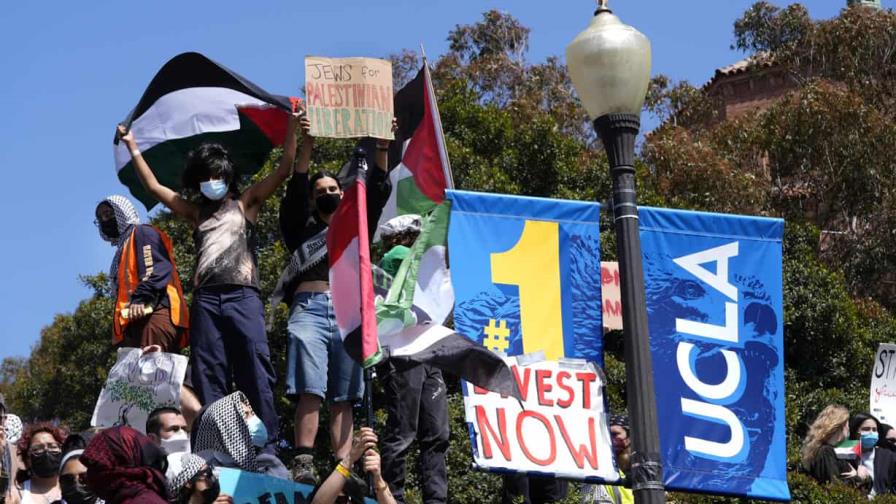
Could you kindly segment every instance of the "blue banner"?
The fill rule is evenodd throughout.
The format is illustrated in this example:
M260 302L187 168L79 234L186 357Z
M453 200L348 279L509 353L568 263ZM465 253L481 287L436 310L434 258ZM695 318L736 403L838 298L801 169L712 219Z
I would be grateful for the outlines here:
M512 356L543 351L548 360L570 357L581 358L603 365L602 340L599 228L600 205L593 203L455 191L447 191L451 209L448 241L452 282L456 298L455 327L458 332L490 348Z
M783 220L641 207L639 213L650 333L665 484L669 489L779 500L790 499L786 476L783 339L782 260Z
M310 496L314 490L313 486L294 482L290 480L276 478L262 474L249 472L228 468L216 468L220 484L220 490L222 494L230 495L233 499L234 504L306 504L311 502ZM365 504L376 504L376 500L365 498Z

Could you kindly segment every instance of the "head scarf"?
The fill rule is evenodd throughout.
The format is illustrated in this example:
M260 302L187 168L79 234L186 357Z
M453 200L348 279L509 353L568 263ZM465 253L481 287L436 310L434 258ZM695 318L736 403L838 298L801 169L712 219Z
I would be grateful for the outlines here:
M117 279L122 247L130 232L134 225L140 224L140 219L136 209L129 199L123 196L117 195L111 195L99 203L105 203L111 206L114 212L119 234L119 236L115 238L107 236L100 227L99 230L101 237L115 247L116 251L110 269L110 283L113 299L117 294Z
M87 467L87 485L98 497L111 504L165 504L167 495L164 473L166 465L164 452L150 438L127 426L119 426L104 430L96 435L90 442L80 458L81 463Z
M196 438L193 444L193 450L197 453L209 450L225 453L231 457L242 470L253 472L258 472L255 448L252 443L251 436L243 413L244 407L252 408L243 392L237 391L216 401L209 406L199 420Z
M4 426L6 433L8 443L16 443L21 438L23 431L23 424L20 418L14 414L7 414L6 422Z
M200 456L189 453L178 453L169 455L169 469L166 474L167 482L167 488L169 496L176 498L180 490L207 465L205 460Z
M627 415L611 415L609 419L609 426L618 426L623 428L627 434L630 432L630 428L629 419Z
M59 470L61 472L66 463L70 460L74 458L80 458L84 451L83 449L76 449L68 452L64 454L60 462Z

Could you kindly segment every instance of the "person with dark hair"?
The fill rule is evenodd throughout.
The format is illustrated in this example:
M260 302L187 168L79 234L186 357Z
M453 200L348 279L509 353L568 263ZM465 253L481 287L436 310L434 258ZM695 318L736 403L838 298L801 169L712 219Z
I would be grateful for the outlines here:
M888 424L881 423L880 426L879 439L878 446L888 449L892 451L896 451L896 428Z
M68 436L66 443L73 439L77 442L69 446L80 446L70 450L63 450L63 455L60 465L60 473L59 480L62 498L59 504L95 504L98 499L94 493L87 485L86 478L87 468L81 463L80 459L87 444L81 445L86 439L80 435L76 434Z
M313 139L307 135L301 156L280 205L279 219L283 242L292 255L278 282L272 301L274 307L282 300L289 305L287 373L286 380L287 394L298 399L295 416L295 445L298 453L293 462L293 478L298 482L316 484L312 456L322 402L327 400L330 411L330 429L331 445L338 460L344 458L351 448L352 418L352 404L362 398L364 385L361 367L346 352L337 326L330 293L329 270L326 242L327 229L343 195L342 186L336 175L324 172L308 177ZM389 140L378 140L375 167L366 174L368 235L373 236L380 215L391 190L387 175Z
M873 483L868 497L872 497L876 495L896 493L896 453L878 446L880 426L879 421L873 416L868 413L858 413L853 416L849 423L850 439L860 441L862 450L861 456L857 461L856 473L860 479L865 480L870 479Z
M146 434L169 454L182 453L190 453L190 439L186 420L179 409L172 407L162 407L154 410L148 416L145 428Z
M150 438L127 426L119 426L103 430L94 436L81 456L80 461L87 469L86 477L87 487L98 497L110 504L166 504L167 498L165 474L167 463L165 454Z
M175 216L185 220L193 226L197 261L193 283L195 287L190 315L191 331L191 378L202 404L209 404L231 393L233 383L246 394L266 426L269 437L266 449L272 452L279 429L279 422L274 406L273 389L276 379L271 361L264 320L264 307L259 294L260 285L255 242L255 226L261 206L291 173L296 151L296 127L301 113L291 114L279 168L241 193L237 192L237 170L227 150L218 144L202 144L188 155L184 176L185 189L201 193L199 202L195 204L159 182L140 152L133 134L120 125L118 134L130 149L136 173L150 194L168 207ZM308 118L301 118L301 127L306 133L310 126Z
M17 480L21 485L21 504L46 504L62 498L59 486L59 470L62 457L62 446L65 441L67 434L65 430L50 423L39 423L28 425L23 435L18 441L17 446L24 468L19 470Z
M628 482L628 473L631 467L631 445L629 421L627 415L612 415L609 419L609 429L616 465L621 479L617 485L585 485L582 489L582 504L631 504L635 502L630 482Z

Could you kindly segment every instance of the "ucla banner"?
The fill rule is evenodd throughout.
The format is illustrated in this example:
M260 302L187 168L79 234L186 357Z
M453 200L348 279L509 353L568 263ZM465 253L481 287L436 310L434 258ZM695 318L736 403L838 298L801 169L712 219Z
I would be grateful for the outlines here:
M602 363L601 268L599 249L599 204L457 191L448 191L451 208L448 240L452 282L456 300L454 316L456 331L495 351L504 353L522 395L522 402L464 384L465 407L475 466L492 471L555 475L583 480L617 481L604 408Z
M670 489L780 500L790 499L786 478L783 339L782 258L783 220L641 207L639 211L651 346L654 370L665 485Z

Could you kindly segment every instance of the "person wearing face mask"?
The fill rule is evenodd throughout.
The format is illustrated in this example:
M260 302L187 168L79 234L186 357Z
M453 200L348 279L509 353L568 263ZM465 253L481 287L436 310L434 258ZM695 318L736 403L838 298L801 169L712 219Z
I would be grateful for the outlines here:
M623 415L614 415L609 418L609 429L616 463L621 479L618 485L584 485L582 489L582 504L634 504L634 498L627 475L631 466L631 444L628 417Z
M101 237L116 249L109 273L111 295L116 301L113 313L113 343L120 346L141 348L152 345L159 345L162 351L175 353L188 344L189 318L181 284L174 259L171 241L166 233L152 225L141 224L136 209L128 198L118 195L113 195L106 198L97 205L95 212L97 226Z
M86 477L87 469L80 461L80 457L83 455L84 449L76 449L64 453L60 466L60 473L59 480L62 498L59 504L103 504L102 500L97 498L91 489L87 486Z
M829 405L820 412L810 427L801 451L801 462L800 469L811 476L822 485L832 482L842 482L857 487L862 487L866 481L847 460L838 458L834 447L849 437L849 413L847 409L836 405Z
M871 481L871 488L868 495L872 497L883 494L891 494L896 493L896 453L878 446L880 427L879 421L873 416L868 413L858 413L849 421L850 439L860 441L862 452L855 469L857 476L863 480Z
M167 454L190 453L191 449L187 423L181 411L172 407L163 407L153 410L148 416L145 427L147 435L163 448Z
M289 479L289 472L280 460L274 455L261 451L269 438L265 423L256 415L245 395L241 392L237 391L216 401L201 411L192 433L191 442L194 453L202 457L210 466L235 468L251 472L256 472L283 479Z
M346 352L336 324L330 293L326 238L328 227L343 195L342 186L336 175L320 171L309 178L310 157L314 139L307 135L301 156L280 205L279 221L283 242L292 255L279 280L272 299L272 307L283 301L290 307L286 382L288 395L298 400L295 416L295 444L298 454L293 463L294 481L315 485L318 481L313 469L312 453L319 423L319 414L322 403L325 399L329 404L331 444L337 460L344 458L351 448L352 420L352 404L363 396L363 374L361 368ZM388 157L389 141L379 140L376 144L375 167L368 170L366 181L368 232L373 237L381 213L391 191L388 175Z
M137 176L150 194L169 208L174 216L186 220L193 228L196 247L195 287L190 315L191 329L191 378L202 404L209 404L232 392L232 384L245 393L264 422L271 436L266 449L273 452L279 422L274 406L273 389L276 379L271 362L264 319L264 307L259 295L259 277L256 250L255 226L261 206L291 173L296 151L296 130L302 114L296 113L290 116L280 164L276 170L241 193L237 189L238 172L229 152L219 144L204 143L188 154L183 175L183 188L201 194L199 202L192 202L159 182L140 152L132 132L119 124L118 137L129 147ZM301 127L305 132L311 127L307 118L301 118Z
M892 451L896 451L896 428L888 424L881 423L880 426L878 446Z
M5 402L4 396L0 393L0 504L19 504L19 494L16 489L14 479L17 470L16 461L18 457L16 451L14 444L8 435L6 425L9 418Z
M62 456L62 446L66 438L66 432L62 429L49 423L30 424L18 442L17 446L24 469L20 469L16 480L20 483L20 500L22 504L49 504L61 498L61 494L59 486L59 469Z
M186 453L188 454L178 454L169 457L169 468L166 474L168 493L174 504L234 504L231 496L220 492L220 484L214 471L203 458L197 455Z

